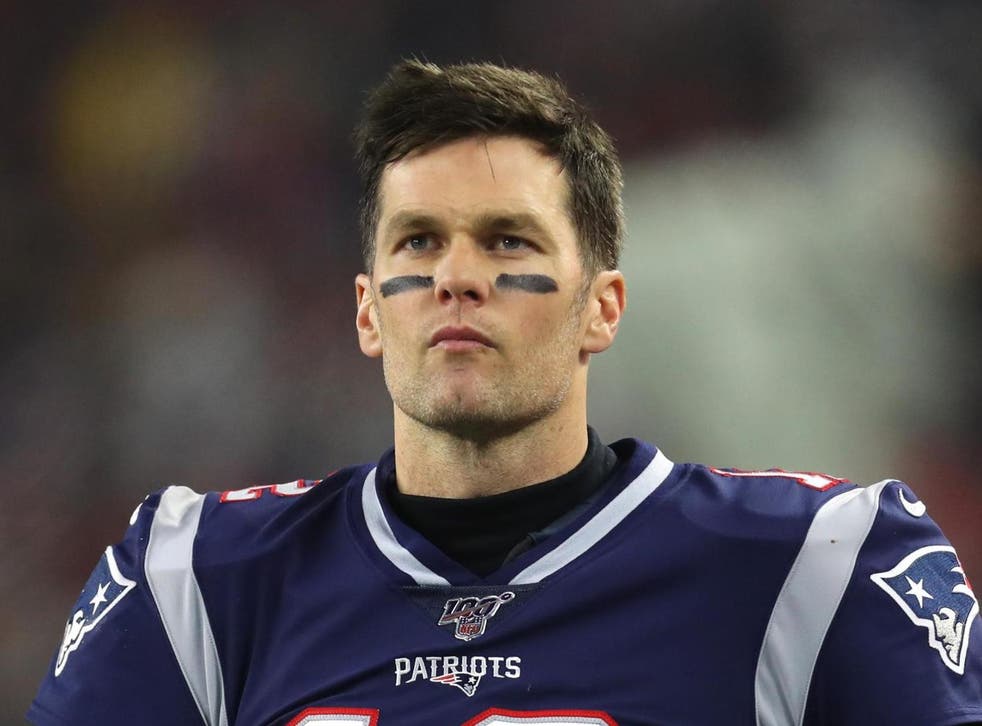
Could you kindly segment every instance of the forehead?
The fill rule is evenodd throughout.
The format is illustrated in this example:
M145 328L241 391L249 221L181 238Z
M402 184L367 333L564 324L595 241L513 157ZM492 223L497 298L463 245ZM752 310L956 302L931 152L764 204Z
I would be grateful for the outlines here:
M566 176L557 160L546 153L540 144L522 137L506 136L502 137L467 137L413 153L387 166L381 178L379 227L382 232L393 219L404 218L409 211L449 219L465 219L495 213L531 214L540 218L545 225L571 228L568 212L568 186Z

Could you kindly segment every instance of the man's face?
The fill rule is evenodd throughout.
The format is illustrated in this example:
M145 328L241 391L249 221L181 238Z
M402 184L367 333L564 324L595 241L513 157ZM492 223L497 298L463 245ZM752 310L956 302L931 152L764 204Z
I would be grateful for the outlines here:
M359 338L365 354L382 357L386 383L397 408L416 422L468 438L480 438L515 431L561 408L578 374L584 376L588 356L583 344L590 310L576 236L567 208L568 185L558 164L532 141L514 136L457 140L407 157L385 169L380 186L380 210L373 275L357 278Z

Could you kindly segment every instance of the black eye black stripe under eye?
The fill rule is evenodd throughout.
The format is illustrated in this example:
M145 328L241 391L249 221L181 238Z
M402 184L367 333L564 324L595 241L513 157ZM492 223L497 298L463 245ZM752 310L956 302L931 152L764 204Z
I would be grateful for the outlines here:
M517 275L502 273L495 279L495 285L500 289L510 289L541 294L546 294L558 291L558 285L554 279L546 275L534 274L523 274ZM381 283L379 288L382 296L386 297L403 292L424 288L431 288L434 284L434 278L430 276L407 275L394 277Z
M559 291L558 285L554 279L548 276L539 274L523 274L515 275L502 273L496 278L495 283L496 287L503 289L512 289L521 290L527 292L545 294Z
M399 293L421 288L431 288L434 284L434 278L430 276L406 275L391 278L381 283L379 289L383 297L387 297Z

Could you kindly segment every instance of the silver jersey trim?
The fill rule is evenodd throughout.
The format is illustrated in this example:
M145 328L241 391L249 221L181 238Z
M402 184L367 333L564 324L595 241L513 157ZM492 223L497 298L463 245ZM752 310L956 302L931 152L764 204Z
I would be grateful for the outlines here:
M555 549L516 575L509 583L514 585L533 584L554 573L580 556L607 534L627 516L663 482L675 465L659 451L645 469L627 487L581 528ZM450 582L428 568L397 540L383 512L376 488L376 472L374 468L366 477L362 490L362 504L369 532L377 547L387 559L422 586L450 586Z
M379 499L376 486L376 471L374 467L366 477L362 490L362 506L369 532L380 552L396 567L410 576L421 586L450 586L450 582L425 566L407 549L399 543L386 518Z
M517 574L508 584L519 585L536 583L553 574L583 554L605 536L630 514L660 486L671 472L674 464L659 450L653 459L631 483L578 530L556 548Z
M193 546L205 497L184 486L172 486L162 494L151 526L145 561L145 576L169 641L191 693L207 726L228 726L222 674L216 646L202 595L192 567Z
M885 480L869 487L849 490L827 501L815 514L802 546L775 602L763 641L755 678L755 695L758 726L800 725L803 721L812 674L825 637L854 571L859 552L871 529L877 514L881 492L893 480Z

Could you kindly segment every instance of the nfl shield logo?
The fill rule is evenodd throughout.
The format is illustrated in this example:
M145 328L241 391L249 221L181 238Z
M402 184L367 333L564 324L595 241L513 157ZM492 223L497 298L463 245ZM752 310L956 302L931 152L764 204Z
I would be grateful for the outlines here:
M457 637L464 640L469 640L481 635L484 629L484 618L480 615L476 614L460 618L457 623L456 632Z
M460 640L469 641L484 634L488 619L494 616L502 604L512 601L515 597L515 593L509 591L499 594L495 594L482 597L464 597L452 598L446 601L443 614L438 621L439 626L454 624L454 637Z

